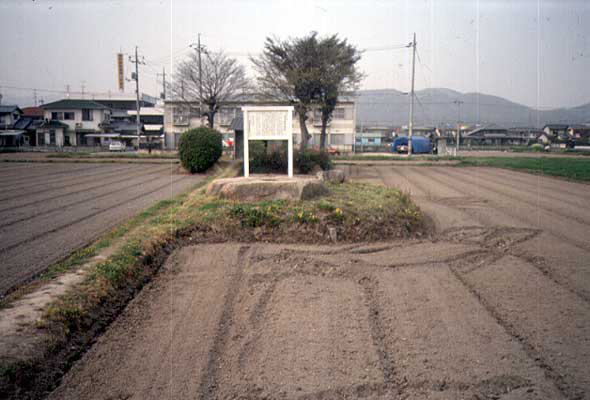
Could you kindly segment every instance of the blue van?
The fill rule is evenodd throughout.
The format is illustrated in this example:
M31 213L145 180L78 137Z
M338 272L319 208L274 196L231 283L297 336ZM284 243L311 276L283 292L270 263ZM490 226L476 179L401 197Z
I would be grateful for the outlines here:
M433 150L431 141L426 138L418 136L412 136L412 154L427 154L432 153ZM403 153L408 153L408 136L402 136L395 139L392 144L391 149L392 152Z

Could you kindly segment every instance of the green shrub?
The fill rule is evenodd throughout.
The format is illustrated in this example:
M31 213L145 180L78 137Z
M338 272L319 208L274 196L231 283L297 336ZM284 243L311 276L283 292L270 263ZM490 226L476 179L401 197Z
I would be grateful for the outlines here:
M189 130L183 133L179 142L179 156L182 166L192 173L205 171L215 164L221 156L222 152L222 134L215 130L205 127L198 128Z
M287 173L288 167L287 147L284 143L279 145L270 141L266 144L262 141L250 141L249 146L250 172L254 173ZM316 150L306 150L302 152L295 150L293 156L294 170L301 174L310 174L317 164L322 170L328 170L332 168L331 161L328 152L320 152Z
M301 174L307 174L311 172L317 164L322 170L328 170L332 168L331 160L327 152L321 152L313 150L306 150L303 152L295 151L294 158L295 167Z
M537 143L530 145L530 149L535 152L542 152L544 148L545 147L541 144Z
M287 173L288 168L287 147L286 145L275 142L269 141L265 143L264 141L250 141L249 148L250 170L254 173Z

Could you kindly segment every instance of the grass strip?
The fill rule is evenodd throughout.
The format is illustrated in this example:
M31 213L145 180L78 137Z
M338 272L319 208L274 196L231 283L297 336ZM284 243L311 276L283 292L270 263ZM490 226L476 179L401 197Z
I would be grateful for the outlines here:
M367 155L357 154L355 155L349 155L335 156L331 157L332 160L337 161L389 161L396 162L405 161L403 162L412 161L450 161L459 160L461 157L449 156L423 155L413 155L409 157L405 156L393 155Z
M512 169L538 174L560 177L575 181L590 182L590 159L569 157L545 157L541 156L537 158L535 157L463 157L457 166L485 166Z

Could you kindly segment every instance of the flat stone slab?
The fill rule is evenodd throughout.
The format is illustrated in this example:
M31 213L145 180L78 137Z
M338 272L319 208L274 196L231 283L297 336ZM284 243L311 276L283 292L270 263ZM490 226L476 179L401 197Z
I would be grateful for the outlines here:
M235 200L246 201L277 200L281 199L290 200L304 200L325 195L328 191L323 182L315 177L303 176L297 176L290 178L285 176L265 175L252 175L247 178L243 177L219 179L215 180L208 185L206 195L217 196L223 198Z

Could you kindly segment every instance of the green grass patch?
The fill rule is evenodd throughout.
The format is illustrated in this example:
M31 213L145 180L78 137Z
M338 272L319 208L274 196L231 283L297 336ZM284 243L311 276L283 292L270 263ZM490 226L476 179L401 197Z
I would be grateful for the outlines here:
M535 157L466 157L461 159L459 166L485 166L520 170L533 173L566 178L572 180L579 181L590 182L590 159L569 157L545 157L541 156L537 158Z
M335 156L331 157L332 160L337 161L389 161L396 162L405 161L403 162L412 161L452 161L460 159L460 157L448 156L426 155L413 155L409 157L405 156L391 155L370 155L356 154L354 155L349 155Z

